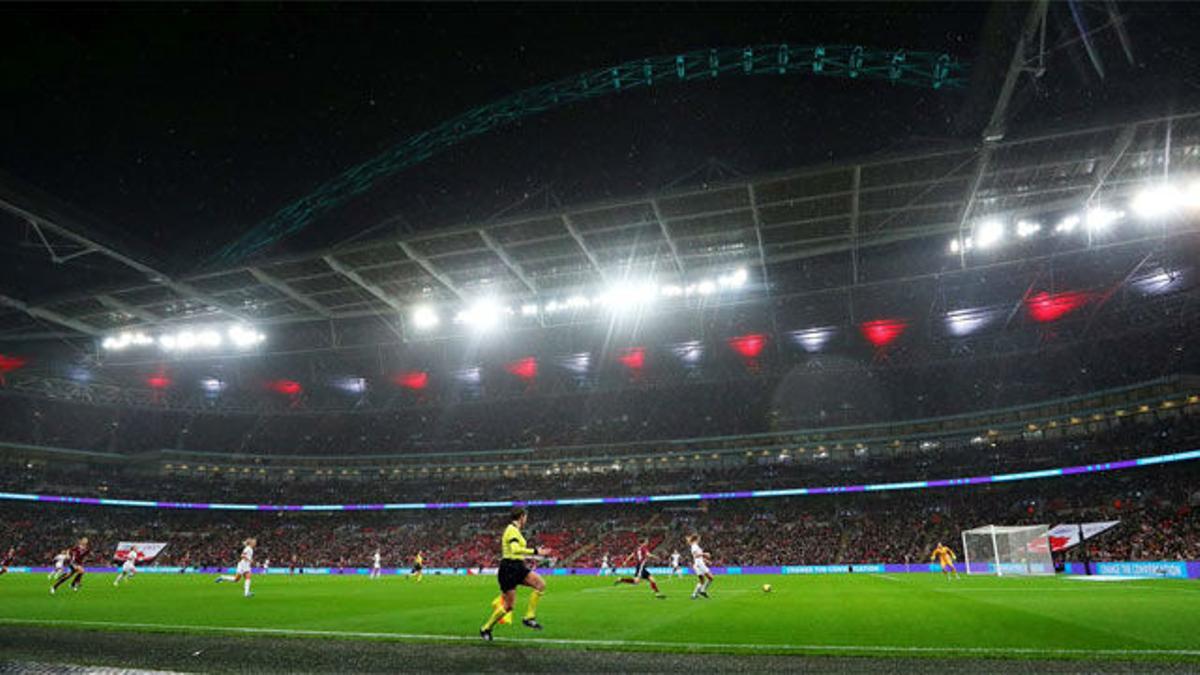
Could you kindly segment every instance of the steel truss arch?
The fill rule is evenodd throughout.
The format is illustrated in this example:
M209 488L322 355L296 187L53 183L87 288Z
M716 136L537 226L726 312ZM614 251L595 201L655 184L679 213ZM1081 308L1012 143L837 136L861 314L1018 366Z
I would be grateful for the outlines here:
M210 266L227 265L252 255L301 230L324 213L365 192L389 176L420 163L447 148L523 118L611 94L663 84L711 80L722 76L785 75L808 74L815 76L884 81L896 84L937 90L963 88L967 66L946 53L876 49L852 45L796 45L783 43L746 47L703 49L680 54L644 58L586 72L528 89L468 111L409 138L374 158L353 166L282 209L222 248L208 262Z

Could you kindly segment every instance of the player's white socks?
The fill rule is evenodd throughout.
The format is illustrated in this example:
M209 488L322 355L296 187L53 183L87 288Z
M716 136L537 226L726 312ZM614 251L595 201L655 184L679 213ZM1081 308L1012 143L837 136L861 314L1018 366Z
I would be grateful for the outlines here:
M697 583L692 595L693 598L697 597L699 593L704 590L702 583Z
M231 575L221 575L218 577L218 581L227 582L232 582L236 581L236 577Z
M251 594L250 590L251 586L251 580L247 577L244 582L244 595L248 598Z

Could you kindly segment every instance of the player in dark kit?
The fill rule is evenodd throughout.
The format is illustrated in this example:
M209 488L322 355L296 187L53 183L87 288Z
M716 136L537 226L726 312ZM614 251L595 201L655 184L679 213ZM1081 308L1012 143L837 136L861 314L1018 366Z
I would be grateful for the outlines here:
M59 577L50 590L50 594L55 594L57 588L70 579L72 591L76 591L80 589L85 570L83 566L90 554L89 540L85 537L80 539L75 546L68 550L68 572Z
M657 598L662 599L666 596L661 593L655 579L648 569L649 560L657 556L649 551L648 540L644 539L639 542L637 549L625 558L623 564L626 565L632 560L636 562L636 569L633 576L615 580L614 585L625 584L637 585L644 579L649 582L651 588Z
M12 565L16 555L16 551L15 547L10 547L2 558L0 558L0 575L6 574L10 565Z

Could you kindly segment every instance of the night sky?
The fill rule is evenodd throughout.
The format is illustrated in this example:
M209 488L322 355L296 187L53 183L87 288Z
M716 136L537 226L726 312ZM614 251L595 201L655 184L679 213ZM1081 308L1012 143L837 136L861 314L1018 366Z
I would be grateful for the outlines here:
M535 84L645 56L710 47L772 43L848 43L949 53L973 63L977 78L968 91L944 94L866 82L767 77L665 87L615 96L549 113L476 139L405 172L276 248L275 253L337 243L396 215L412 230L483 218L548 185L566 203L655 190L713 157L746 174L977 137L1024 12L1020 4L788 4L773 5L322 5L6 5L0 25L0 81L4 110L0 123L0 170L77 208L97 230L120 235L134 247L182 271L327 178L448 117ZM1045 83L1018 98L1015 123L1031 127L1146 108L1162 113L1195 107L1200 89L1197 6L1123 3L1139 64L1126 65L1110 31L1097 34L1110 76L1099 82L1077 43L1056 48ZM1055 6L1052 41L1070 38L1064 6Z

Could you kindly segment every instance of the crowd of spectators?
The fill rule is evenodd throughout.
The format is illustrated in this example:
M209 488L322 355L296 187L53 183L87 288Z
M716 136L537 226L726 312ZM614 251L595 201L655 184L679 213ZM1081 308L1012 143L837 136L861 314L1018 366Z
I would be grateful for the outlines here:
M1200 464L1184 463L1051 479L914 491L837 494L777 499L535 509L529 534L555 548L559 565L595 566L606 552L618 562L641 536L649 539L661 557L684 548L685 533L700 532L720 565L921 563L938 540L957 546L961 530L986 524L1044 524L1119 519L1122 525L1089 545L1092 560L1200 559ZM18 563L41 564L78 536L90 536L99 551L111 553L119 539L168 541L161 564L227 565L243 537L257 536L261 556L283 566L293 559L310 566L362 566L378 546L389 565L402 566L420 549L433 566L486 566L494 563L505 512L493 510L441 510L414 512L333 512L329 513L185 511L10 503L0 507L0 548L12 545L19 549ZM751 464L704 471L671 469L591 475L405 482L408 497L430 501L463 494L473 498L541 498L583 493L620 495L896 481L974 475L1085 463L1196 448L1200 441L1200 426L1193 415L1175 415L1152 421L1130 421L1085 439L951 445L916 455L865 458L848 462ZM207 483L178 479L155 486L175 497L193 495L210 499L221 494L260 497L255 501L369 502L384 496L380 481L311 483ZM3 490L39 490L78 496L92 495L97 476L50 470L41 473L11 472L0 478ZM137 478L112 474L110 490L135 490ZM213 495L214 484L231 492Z

